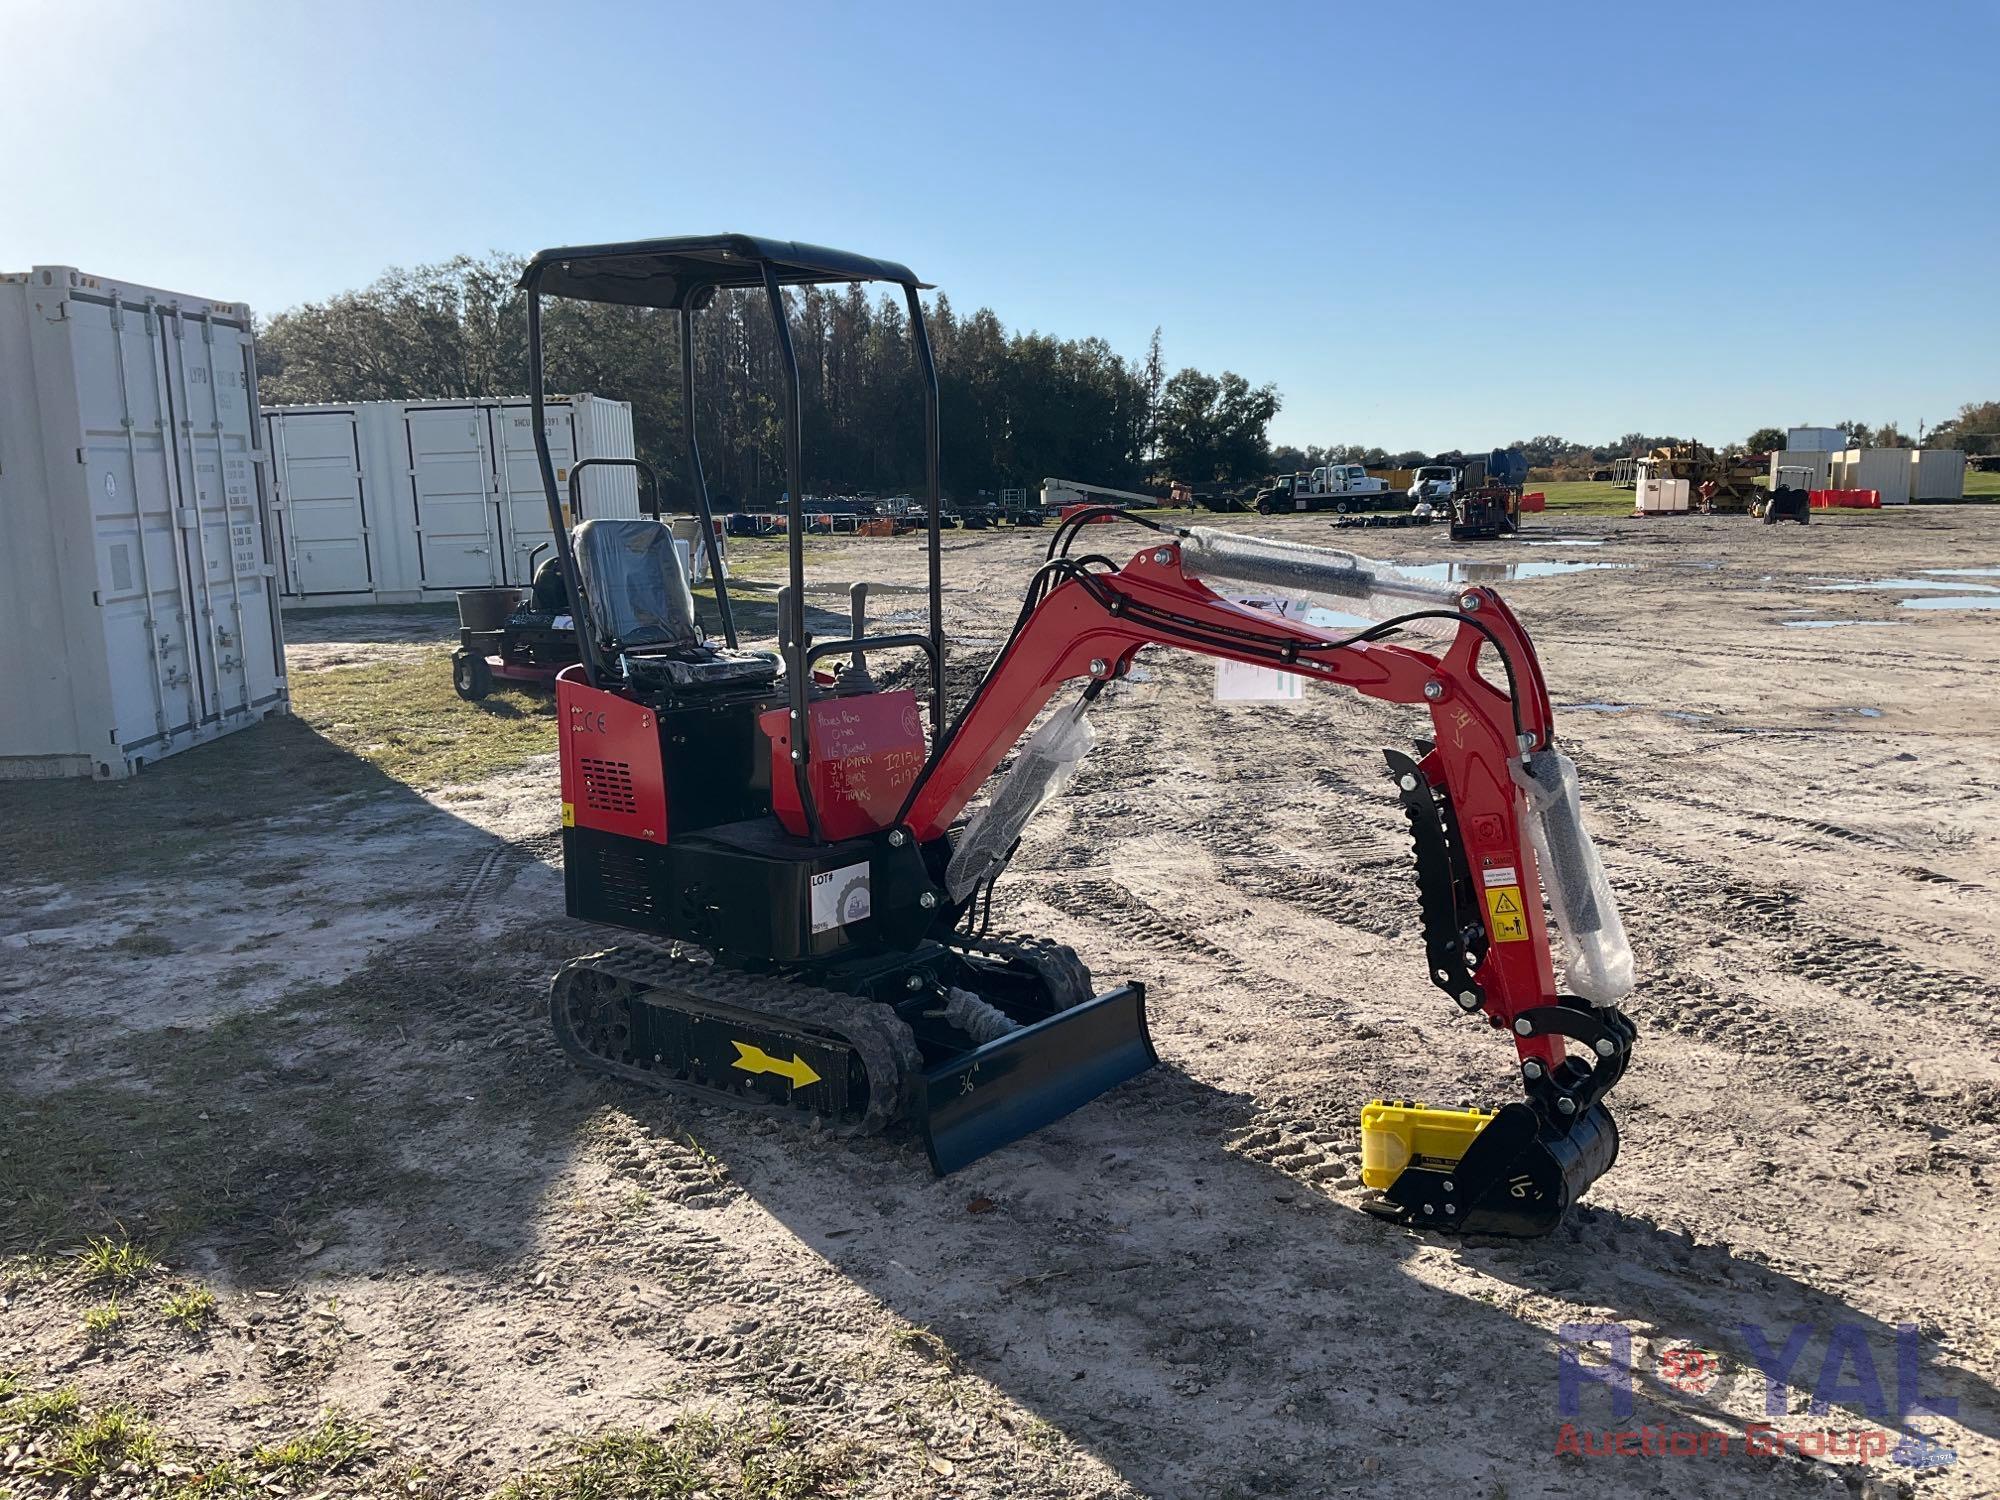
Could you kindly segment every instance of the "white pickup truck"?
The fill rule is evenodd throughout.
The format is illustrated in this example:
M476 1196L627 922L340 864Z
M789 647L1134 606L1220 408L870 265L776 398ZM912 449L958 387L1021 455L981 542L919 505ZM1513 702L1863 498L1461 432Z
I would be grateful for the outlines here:
M1386 480L1369 476L1360 464L1336 464L1282 477L1259 493L1254 507L1263 514L1328 510L1344 513L1372 508L1390 492Z
M1455 493L1459 472L1450 465L1434 465L1419 466L1406 493L1412 504L1428 501L1434 503L1449 499Z

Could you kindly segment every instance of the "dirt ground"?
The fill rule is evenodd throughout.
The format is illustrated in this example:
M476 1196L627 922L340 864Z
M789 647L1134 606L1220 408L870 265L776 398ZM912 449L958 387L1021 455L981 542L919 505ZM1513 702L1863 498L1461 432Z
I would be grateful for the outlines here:
M1001 891L999 923L1075 944L1101 980L1144 979L1162 1067L942 1182L907 1133L855 1144L679 1105L573 1071L544 1030L547 974L607 935L564 919L553 756L422 794L295 718L185 754L122 786L0 787L0 1391L0 1494L62 1490L255 1493L1083 1496L1983 1495L2000 1487L2000 1054L1999 613L1901 604L2000 587L2000 511L1969 507L1821 519L1805 531L1730 518L1544 522L1526 541L1450 546L1439 533L1333 531L1324 517L1226 523L1415 562L1608 564L1499 584L1536 639L1639 961L1640 1048L1614 1097L1624 1153L1559 1232L1542 1242L1458 1241L1391 1228L1359 1212L1358 1107L1375 1095L1502 1103L1514 1088L1510 1049L1426 982L1407 836L1378 752L1424 731L1407 712L1323 691L1296 705L1218 705L1208 662L1153 652L1097 708L1098 750L1032 829ZM946 595L960 696L1007 629L1045 535L952 533ZM441 672L442 612L295 616L295 682L384 654ZM916 583L914 542L819 543L814 603L836 611L852 577ZM1617 1405L1603 1357L1629 1340L1632 1406ZM1581 1389L1565 1402L1562 1349L1594 1338Z

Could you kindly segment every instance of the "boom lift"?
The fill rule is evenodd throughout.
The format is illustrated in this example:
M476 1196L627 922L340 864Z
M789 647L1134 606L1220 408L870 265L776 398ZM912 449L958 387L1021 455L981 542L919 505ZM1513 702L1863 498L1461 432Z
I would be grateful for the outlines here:
M559 296L678 311L686 373L694 318L723 289L761 290L778 335L791 543L776 655L739 649L725 578L714 568L723 641L702 634L678 557L656 523L600 520L554 529L582 659L557 678L567 910L641 936L562 966L550 990L555 1034L575 1061L612 1077L853 1134L913 1119L939 1172L952 1170L1059 1117L1156 1063L1139 982L1099 990L1072 949L991 932L992 892L1033 813L1066 783L1092 742L1088 710L1150 645L1280 669L1428 712L1432 735L1386 759L1413 831L1430 978L1462 1009L1510 1035L1526 1097L1491 1114L1376 1104L1364 1116L1364 1176L1381 1190L1370 1211L1416 1226L1517 1235L1544 1233L1616 1156L1617 1132L1602 1098L1624 1071L1635 1031L1614 1004L1631 986L1631 954L1579 810L1574 766L1554 747L1552 707L1532 645L1491 589L1440 590L1330 550L1140 520L1147 543L1125 563L1072 548L1105 507L1078 511L1057 527L1008 640L955 715L945 705L937 390L917 278L900 265L799 243L727 234L545 250L524 269L538 453L552 517L561 520L554 471L542 433L541 298ZM815 641L806 632L798 378L784 288L883 280L903 287L925 414L929 582L926 630L870 635L857 594L851 635ZM1229 594L1323 595L1389 616L1363 629L1324 629L1223 597ZM929 699L874 683L867 658L891 650L922 654ZM1075 693L1035 731L981 808L964 814L1007 754L1065 690ZM686 421L690 474L705 533L709 507L693 420ZM1565 933L1567 990L1558 986L1543 891ZM1439 650L1418 649L1406 631L1443 631Z

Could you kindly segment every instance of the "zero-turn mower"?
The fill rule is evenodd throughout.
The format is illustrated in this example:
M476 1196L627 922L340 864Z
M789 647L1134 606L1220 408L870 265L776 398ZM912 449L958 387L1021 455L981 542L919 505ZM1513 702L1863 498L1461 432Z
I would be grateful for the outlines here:
M805 244L728 234L544 250L525 267L534 427L552 522L561 521L554 468L543 434L542 298L565 297L679 312L683 372L691 371L692 320L724 290L760 292L777 333L788 503L789 586L780 597L777 653L741 649L721 568L713 567L722 640L704 635L672 541L656 523L597 519L554 529L581 658L557 677L566 898L570 915L631 931L633 939L562 966L549 1002L559 1043L581 1065L635 1084L853 1134L913 1120L938 1171L951 1171L1072 1111L1155 1064L1140 982L1099 987L1071 948L991 931L992 892L1034 812L1066 783L1094 740L1088 712L1147 646L1164 646L1279 670L1427 712L1430 734L1386 761L1413 834L1429 976L1461 1010L1508 1034L1526 1096L1491 1113L1377 1103L1364 1113L1364 1170L1373 1212L1411 1225L1514 1236L1544 1233L1616 1156L1617 1131L1602 1099L1625 1069L1635 1029L1614 1005L1632 986L1631 955L1580 810L1574 766L1554 745L1552 706L1532 644L1506 604L1488 588L1438 589L1342 552L1130 517L1145 544L1122 565L1103 552L1097 507L1057 525L1010 636L964 703L946 710L937 385L917 279L904 266ZM786 287L875 281L903 288L925 417L929 620L924 630L869 635L857 602L851 636L814 641L806 629L798 366L787 321ZM1332 597L1344 611L1386 613L1366 628L1320 628L1229 596ZM867 657L897 650L922 656L928 693L877 686ZM695 506L712 537L695 423L684 423ZM1051 702L1067 691L975 812L967 809ZM1564 936L1566 964L1559 987L1544 895Z
M560 562L554 554L536 561L550 544L542 542L529 556L530 588L486 587L457 590L455 596L460 622L460 646L451 656L453 688L460 698L475 702L486 697L499 679L548 687L562 668L580 661L575 621L570 612ZM635 458L596 457L577 461L569 470L569 503L560 516L563 531L582 518L581 472L592 466L633 468L646 483L646 511L660 527L657 477L650 465Z

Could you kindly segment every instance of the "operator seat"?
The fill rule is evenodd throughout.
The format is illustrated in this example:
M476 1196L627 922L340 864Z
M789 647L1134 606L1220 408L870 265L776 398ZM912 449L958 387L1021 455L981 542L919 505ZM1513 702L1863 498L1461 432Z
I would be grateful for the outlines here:
M779 660L771 653L729 650L706 643L697 624L691 589L669 526L654 519L591 519L578 523L573 534L575 556L586 600L587 624L609 658L622 658L636 685L656 684L681 688L766 685L776 680Z

